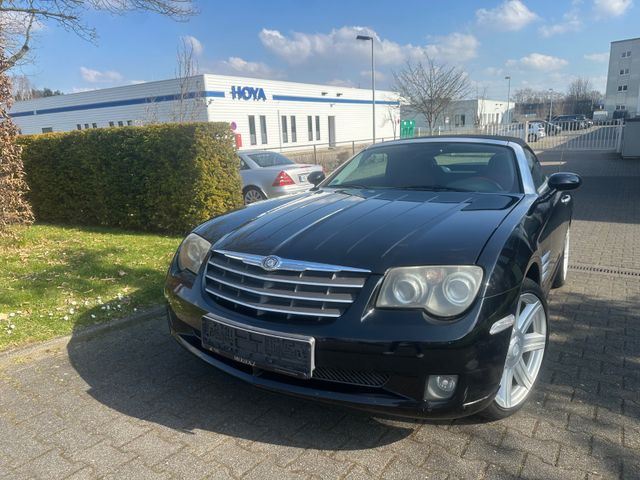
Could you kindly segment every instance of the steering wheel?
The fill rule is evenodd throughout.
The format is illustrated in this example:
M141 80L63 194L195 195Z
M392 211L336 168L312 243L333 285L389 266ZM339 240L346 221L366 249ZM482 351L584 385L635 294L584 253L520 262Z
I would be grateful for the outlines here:
M503 186L496 181L490 178L478 176L456 181L449 184L450 187L467 189L472 191L487 192L503 192L504 190Z

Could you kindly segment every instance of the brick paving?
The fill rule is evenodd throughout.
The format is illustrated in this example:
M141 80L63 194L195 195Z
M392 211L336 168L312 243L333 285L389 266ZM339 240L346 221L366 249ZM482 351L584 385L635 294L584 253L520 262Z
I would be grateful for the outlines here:
M549 169L575 170L585 175L585 188L576 193L577 207L573 230L572 272L567 286L551 295L552 335L540 386L522 412L506 420L484 424L472 419L453 422L424 422L397 420L276 395L255 389L214 370L180 349L168 335L164 319L156 318L89 338L76 338L45 351L18 353L0 360L0 478L227 479L387 478L472 479L528 478L535 479L639 479L640 475L640 277L632 274L640 269L640 162L625 162L606 155L565 154L561 160L556 154L543 155ZM604 274L577 268L595 265L628 270Z

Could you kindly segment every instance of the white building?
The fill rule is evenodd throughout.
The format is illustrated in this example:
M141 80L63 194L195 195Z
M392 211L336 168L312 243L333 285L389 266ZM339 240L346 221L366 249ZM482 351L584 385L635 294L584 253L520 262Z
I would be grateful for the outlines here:
M229 76L203 74L183 79L173 79L16 102L10 113L23 134L28 134L110 127L122 127L166 122L199 121L226 122L239 134L243 149L294 147L308 148L313 145L329 145L349 141L369 141L372 137L372 90ZM390 91L376 91L376 138L389 139L398 134L399 112L398 95Z
M462 100L452 101L444 113L439 116L434 126L435 133L468 130L476 130L488 125L504 124L509 122L509 105L513 111L514 102L508 103L504 101L481 99ZM416 134L429 134L429 128L423 115L416 112L409 106L402 105L402 120L409 120L413 119L416 123Z
M634 117L640 115L640 38L631 39L611 42L606 92L605 105L609 118L626 117Z

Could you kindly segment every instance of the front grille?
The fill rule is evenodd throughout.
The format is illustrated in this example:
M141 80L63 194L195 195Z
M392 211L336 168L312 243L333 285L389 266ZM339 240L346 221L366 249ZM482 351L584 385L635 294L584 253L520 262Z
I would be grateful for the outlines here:
M382 387L388 381L389 377L387 374L369 371L358 371L324 367L317 367L313 372L313 379L360 386L375 387Z
M219 250L215 250L211 254L205 274L205 290L217 303L244 313L277 320L301 319L318 320L340 317L356 299L370 272L363 269L260 256ZM276 270L267 270L262 265L267 257L277 263Z

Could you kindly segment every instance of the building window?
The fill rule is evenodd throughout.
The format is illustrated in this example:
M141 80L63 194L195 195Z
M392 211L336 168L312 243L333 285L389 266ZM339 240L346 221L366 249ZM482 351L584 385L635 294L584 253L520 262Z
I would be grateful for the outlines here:
M118 126L120 127L124 126L123 121L118 121Z
M81 130L82 128L81 124L77 124L77 130Z
M624 51L626 52L622 52L622 58L630 57L631 55L631 51Z
M42 133L51 133L53 132L53 128L51 127L43 127L42 129Z
M85 123L84 126L85 129L89 129L89 124L87 123Z
M308 139L309 141L313 141L313 117L311 116L307 116L308 132Z
M288 143L288 134L287 121L287 117L283 115L281 118L282 135L282 139L283 143Z
M97 123L92 123L92 128L98 128Z
M262 115L260 117L261 141L262 144L268 144L267 133L266 116Z
M132 120L127 120L127 126L132 126L133 124Z
M291 115L290 119L291 125L291 141L293 142L297 142L297 134L296 121L296 117Z
M623 91L627 91L628 90L628 86L626 85L620 85L618 86L618 90L619 92Z
M620 75L625 75L629 74L629 68L624 68L626 69L620 69Z
M616 105L615 109L618 110L624 110L626 109L625 105Z
M316 140L320 140L320 118L319 116L315 116L315 122L316 136Z
M109 122L109 127L114 127L114 122L112 121Z
M248 117L249 121L249 125L250 143L252 145L256 145L257 143L256 126L255 120L255 116L251 115Z

